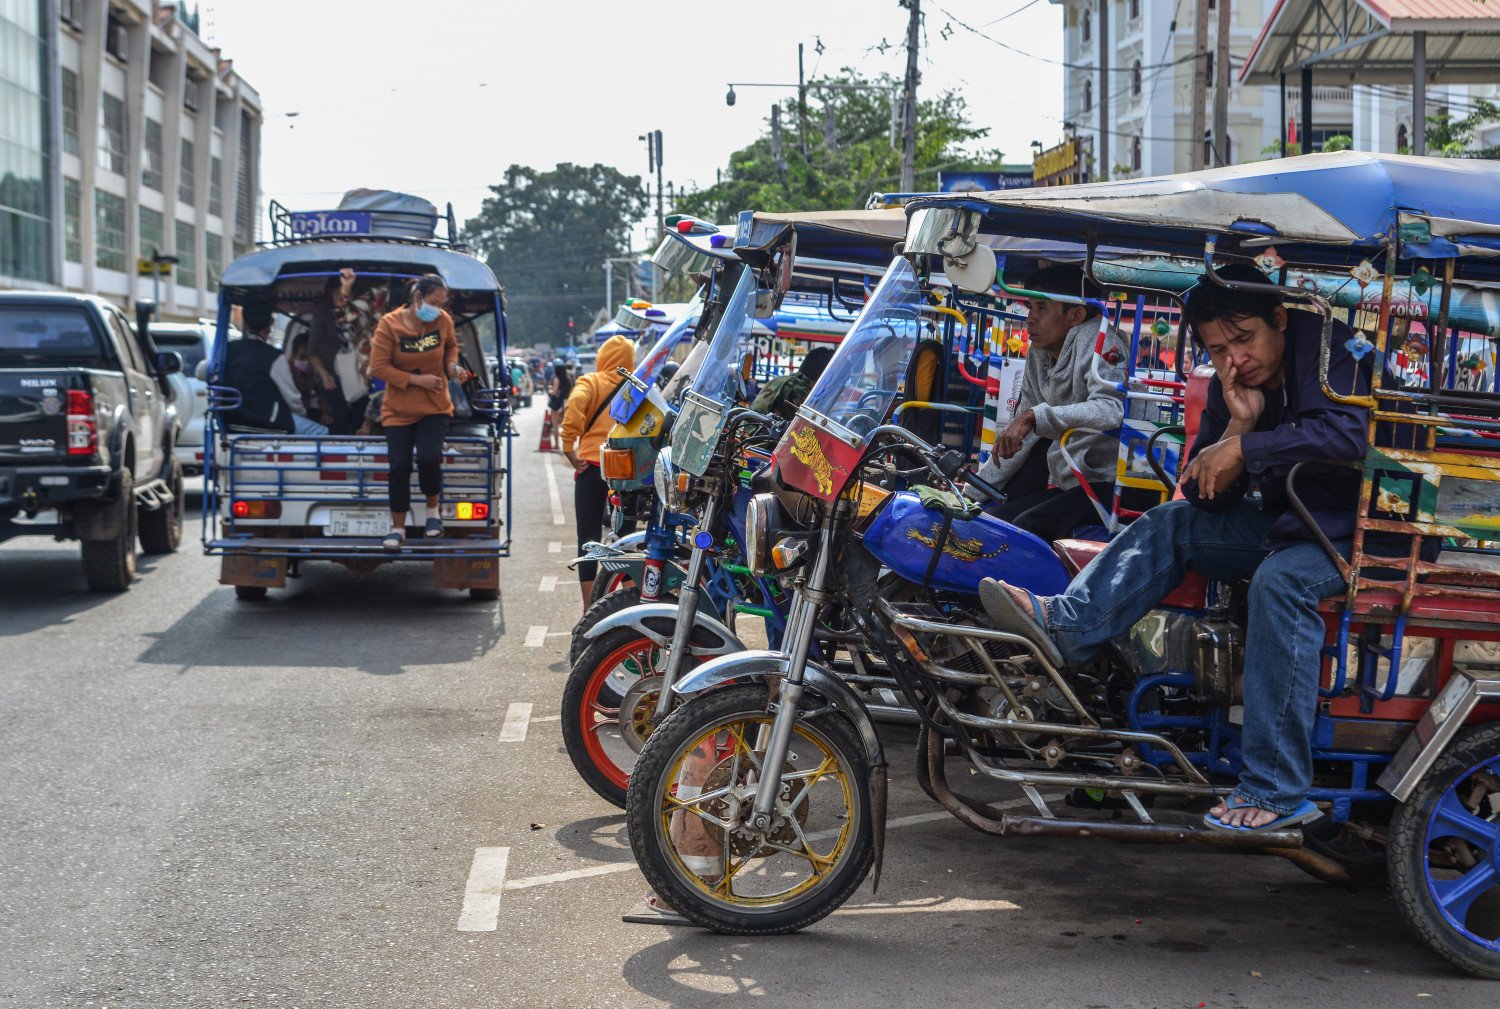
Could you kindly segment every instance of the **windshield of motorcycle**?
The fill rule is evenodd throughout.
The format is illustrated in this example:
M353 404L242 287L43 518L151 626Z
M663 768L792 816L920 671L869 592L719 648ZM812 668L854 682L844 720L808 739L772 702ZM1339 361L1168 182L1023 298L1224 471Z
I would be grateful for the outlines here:
M692 385L692 394L723 406L731 405L735 402L736 382L744 356L752 352L756 329L754 315L756 287L753 271L747 269L742 271L716 327L705 358Z
M893 261L804 403L801 413L810 414L818 425L850 445L858 446L883 421L899 396L910 358L927 325L922 313L924 302L921 286L908 262L897 256Z
M645 399L650 388L675 349L691 337L702 307L701 293L687 305L681 315L668 328L637 365L633 376L644 386L643 390L628 382L623 384L610 409L610 416L619 423L627 423Z

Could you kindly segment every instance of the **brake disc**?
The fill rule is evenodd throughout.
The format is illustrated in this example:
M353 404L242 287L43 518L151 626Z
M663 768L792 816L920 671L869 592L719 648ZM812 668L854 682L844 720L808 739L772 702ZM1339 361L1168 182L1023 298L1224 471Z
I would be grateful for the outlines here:
M766 842L796 848L798 844L798 832L791 819L782 814L776 814L775 826L765 837ZM805 826L809 813L810 800L799 802L807 786L804 781L798 780L788 785L788 803L793 809L797 827ZM701 789L706 793L716 791L730 785L734 759L730 757L722 761L711 771ZM759 847L759 841L736 830L731 834L729 848L734 858L742 858ZM733 796L727 794L702 805L706 812L721 820L728 820L735 800ZM736 823L741 826L753 810L753 787L749 787L750 796L740 802ZM706 833L720 846L724 845L724 829L713 823L702 821ZM738 783L744 788L747 784L742 780Z
M623 741L636 753L641 752L645 742L656 726L655 714L659 696L662 676L642 676L635 681L622 698L617 719Z

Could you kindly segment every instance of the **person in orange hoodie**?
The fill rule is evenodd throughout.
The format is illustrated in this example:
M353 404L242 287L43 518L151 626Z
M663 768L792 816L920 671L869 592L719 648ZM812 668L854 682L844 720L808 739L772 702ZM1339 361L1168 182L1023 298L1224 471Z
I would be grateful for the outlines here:
M416 457L420 488L426 499L425 538L441 537L444 529L439 512L441 488L441 456L448 425L454 409L449 393L448 378L466 382L469 373L458 363L459 351L452 317L444 310L449 294L445 281L434 273L415 279L407 303L384 315L377 324L371 344L370 375L387 382L380 414L388 444L391 529L381 542L388 551L402 548L410 502L414 449Z
M631 370L634 366L635 346L627 337L616 335L607 340L598 351L595 371L576 380L565 404L560 432L561 449L575 471L574 503L578 548L581 556L585 543L600 540L609 491L600 471L600 450L615 421L608 414L608 405L624 379L617 369ZM597 562L579 562L578 569L584 608L588 606L597 572Z

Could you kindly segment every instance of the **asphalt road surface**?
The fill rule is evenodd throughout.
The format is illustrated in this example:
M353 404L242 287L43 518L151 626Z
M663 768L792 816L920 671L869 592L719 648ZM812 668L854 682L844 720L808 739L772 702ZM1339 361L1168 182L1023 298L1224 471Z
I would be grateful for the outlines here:
M971 832L929 804L912 781L910 732L892 732L892 819L882 886L800 935L756 941L619 921L645 893L615 811L577 779L562 749L558 713L568 632L576 616L570 474L560 457L534 452L541 408L523 414L517 448L515 556L505 563L499 604L432 590L424 567L395 565L363 578L319 565L262 604L237 602L192 537L179 554L148 562L129 593L97 596L84 589L75 545L16 539L0 548L0 1005L22 1007L382 1009L512 1006L737 1006L1276 1007L1497 1006L1500 986L1462 978L1408 935L1383 889L1343 893L1276 859L1073 841L995 841Z

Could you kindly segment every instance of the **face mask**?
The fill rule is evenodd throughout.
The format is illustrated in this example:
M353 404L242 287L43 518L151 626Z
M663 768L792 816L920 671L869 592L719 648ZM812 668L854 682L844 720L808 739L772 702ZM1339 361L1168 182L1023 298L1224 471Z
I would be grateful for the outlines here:
M437 307L424 302L417 305L415 312L417 318L424 323L430 323L435 321L440 317L441 310Z

